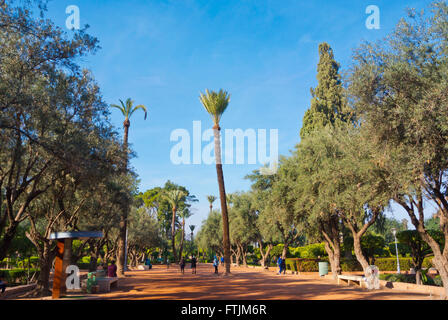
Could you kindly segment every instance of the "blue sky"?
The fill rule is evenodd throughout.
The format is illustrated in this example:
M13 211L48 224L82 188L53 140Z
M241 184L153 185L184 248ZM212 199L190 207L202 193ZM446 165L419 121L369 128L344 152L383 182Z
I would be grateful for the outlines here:
M128 1L52 0L48 6L50 18L63 28L68 15L64 12L68 5L77 5L80 10L81 25L89 24L89 33L98 38L102 49L95 55L84 58L81 64L93 72L107 103L118 103L118 99L132 98L138 104L147 105L150 117L144 122L142 113L135 113L131 119L130 142L138 157L131 161L141 180L140 191L163 185L167 179L185 186L201 201L193 206L194 214L187 223L199 226L209 211L206 195L218 195L215 165L172 165L169 152L175 143L169 141L172 130L182 128L192 132L193 121L201 121L204 130L212 126L212 121L198 100L199 93L207 88L215 90L222 88L231 93L231 102L221 121L221 127L233 129L279 129L279 153L286 156L299 141L299 132L303 116L310 103L310 87L316 87L316 71L318 60L318 44L325 41L331 45L343 71L350 67L352 50L364 40L373 41L385 36L405 13L407 7L424 8L431 1L327 0L282 0L244 0L208 1L202 0ZM259 165L223 165L227 192L247 190L251 184L244 177ZM364 26L368 16L365 12L368 5L377 5L381 11L381 30L369 30ZM112 121L121 132L123 118L119 111L112 110ZM394 207L394 217L401 219L407 217L398 207Z

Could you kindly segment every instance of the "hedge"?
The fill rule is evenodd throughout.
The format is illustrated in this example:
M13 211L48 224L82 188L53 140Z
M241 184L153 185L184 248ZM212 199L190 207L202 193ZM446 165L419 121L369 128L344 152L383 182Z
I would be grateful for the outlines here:
M14 269L0 269L0 276L1 278L6 280L8 283L13 284L17 283L26 284L28 273L28 269L25 269L18 268ZM32 276L35 272L39 272L39 269L30 269L30 276Z
M319 272L318 261L324 262L324 261L328 262L328 259L314 260L306 260L295 258L287 258L285 262L287 270L291 270L297 272ZM375 264L380 271L393 271L397 270L397 262L396 258L375 258ZM363 271L362 267L356 259L341 259L341 268L343 272ZM413 266L412 262L412 258L399 258L400 265L400 269L404 271L409 271ZM422 267L425 268L429 268L433 267L432 262L432 257L427 257L429 258L425 258ZM329 271L331 271L331 265L329 264Z
M380 280L384 280L392 282L416 283L416 280L415 275L397 274L381 274L380 276ZM427 281L422 284L429 285L438 286L442 287L443 285L442 281L440 276L439 275L433 278L432 278L428 276Z

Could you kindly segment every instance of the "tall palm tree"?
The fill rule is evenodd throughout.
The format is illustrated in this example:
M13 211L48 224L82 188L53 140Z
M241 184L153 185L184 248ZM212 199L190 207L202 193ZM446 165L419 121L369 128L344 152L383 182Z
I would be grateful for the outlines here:
M214 123L213 129L214 131L214 137L216 169L220 195L221 209L223 225L223 241L225 265L225 273L226 275L230 273L230 244L229 227L227 206L224 180L222 166L221 156L220 133L221 128L220 128L219 123L222 116L229 104L230 100L230 95L221 89L219 92L211 91L207 89L205 94L200 93L200 101L206 110L210 115Z
M214 197L216 196L211 195L207 196L207 198L208 202L209 200L210 206L210 212L212 212L213 208L213 202L218 198Z
M192 213L188 208L184 208L179 214L179 215L182 219L182 226L181 241L179 251L179 261L182 256L183 251L183 247L185 238L185 220L191 216L192 214Z
M191 225L189 226L191 233L191 240L193 243L193 233L196 226L195 225Z
M176 213L179 206L183 198L187 196L187 194L185 191L178 189L173 189L175 190L170 190L164 191L163 196L171 205L172 209L172 223L171 230L172 246L174 259L176 263L178 262L177 257L177 255L175 245L175 225Z
M134 107L134 102L129 97L125 103L121 100L119 100L121 105L111 104L111 107L119 109L122 113L125 118L123 124L124 130L123 147L125 156L124 157L124 171L127 172L128 162L128 153L129 155L128 146L128 139L130 123L129 119L135 111L140 109L144 111L145 115L144 118L146 121L147 115L147 108L143 105L138 105ZM126 205L124 210L120 218L119 227L120 231L119 232L120 234L118 242L118 252L117 267L119 275L124 275L125 267L127 263L126 251L127 243L127 221L129 209L129 205Z

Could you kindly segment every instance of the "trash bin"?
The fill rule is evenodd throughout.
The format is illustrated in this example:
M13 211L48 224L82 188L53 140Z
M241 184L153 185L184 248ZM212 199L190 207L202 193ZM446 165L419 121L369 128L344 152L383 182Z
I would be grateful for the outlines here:
M319 274L321 277L328 274L328 262L320 262L318 263L319 269Z

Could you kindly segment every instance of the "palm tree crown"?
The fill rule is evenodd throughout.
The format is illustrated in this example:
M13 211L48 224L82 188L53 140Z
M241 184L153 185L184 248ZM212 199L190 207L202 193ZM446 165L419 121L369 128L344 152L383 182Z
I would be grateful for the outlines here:
M164 192L163 194L163 198L167 200L172 206L172 207L177 209L183 197L187 196L187 194L186 192L179 189L174 189L176 190L169 190Z
M145 116L144 118L146 121L147 115L147 110L145 106L143 105L138 105L134 107L133 104L135 103L129 98L128 98L125 103L120 99L119 100L121 104L121 105L112 104L111 107L119 109L122 113L126 120L128 120L136 110L141 109L145 112Z
M207 200L209 201L210 205L214 204L212 203L218 198L212 195L208 195L210 196L207 196Z
M206 110L212 117L214 124L218 126L222 115L225 111L229 104L230 100L230 95L228 92L221 89L217 92L206 89L206 94L200 93L200 101L203 105Z

